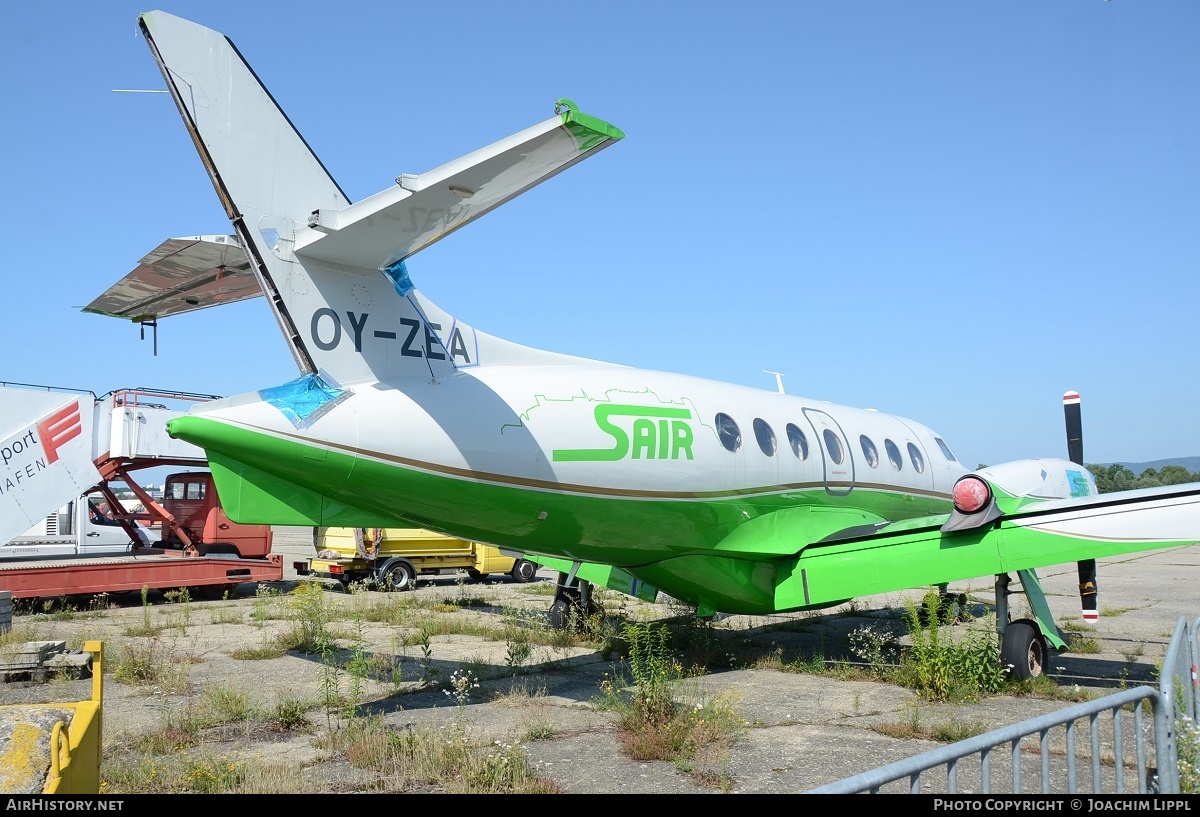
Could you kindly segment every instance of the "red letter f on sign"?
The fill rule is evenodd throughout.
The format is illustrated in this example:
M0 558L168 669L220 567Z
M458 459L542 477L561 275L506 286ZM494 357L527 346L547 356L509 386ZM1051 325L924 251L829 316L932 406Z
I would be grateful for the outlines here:
M80 435L82 429L78 403L76 402L53 413L38 423L36 427L46 453L48 464L56 462L59 458L57 452L62 445Z

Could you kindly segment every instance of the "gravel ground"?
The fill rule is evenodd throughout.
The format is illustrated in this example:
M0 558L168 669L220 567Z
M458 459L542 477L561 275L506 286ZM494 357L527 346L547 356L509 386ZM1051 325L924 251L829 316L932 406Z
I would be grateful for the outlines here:
M774 655L788 661L812 653L850 658L848 635L860 627L895 621L904 596L866 599L821 613L728 618L715 625L736 639L740 668L710 671L679 690L699 701L721 696L734 703L746 723L745 739L723 757L702 759L691 773L664 762L635 762L622 753L613 713L595 706L603 682L619 670L611 657L583 648L538 647L515 667L508 642L467 635L433 635L427 647L402 645L402 627L354 620L354 611L395 601L474 598L484 603L443 613L495 627L518 619L527 627L544 628L556 574L541 572L529 585L495 579L476 585L445 577L403 594L326 592L322 597L342 620L334 626L343 648L359 641L365 655L398 667L398 675L366 681L358 694L362 709L398 731L420 725L463 725L480 743L520 743L537 770L567 793L732 793L801 792L935 747L930 741L886 737L875 727L920 718L924 724L977 723L993 728L1064 708L1067 701L1005 696L962 705L921 702L911 691L887 684L749 667L756 658ZM320 657L295 653L254 661L232 655L265 646L295 622L287 617L288 593L298 585L291 577L275 587L242 585L236 598L210 602L164 603L153 594L148 608L135 598L115 599L101 612L17 614L13 632L31 640L65 640L71 648L93 639L105 645L103 737L107 764L145 735L159 732L202 706L206 690L225 689L247 697L248 705L265 712L296 701L306 706L312 730L283 730L260 720L206 731L204 751L293 770L311 791L375 791L381 781L322 748L321 735L328 727L343 728L319 703L331 682L346 693L354 682L346 672L332 674ZM1199 546L1100 563L1102 624L1091 635L1096 651L1055 655L1049 675L1060 684L1100 696L1132 684L1156 683L1157 669L1177 620L1200 612ZM56 679L41 683L16 679L0 684L0 704L21 707L88 699L92 683L86 679ZM135 655L169 663L187 676L180 689L117 681L112 671ZM1041 574L1060 625L1077 615L1074 565ZM680 611L601 592L605 605L636 618L670 618ZM467 669L480 681L463 702L446 695L445 680ZM991 598L990 580L950 587L982 603ZM540 726L538 740L525 740L532 726Z

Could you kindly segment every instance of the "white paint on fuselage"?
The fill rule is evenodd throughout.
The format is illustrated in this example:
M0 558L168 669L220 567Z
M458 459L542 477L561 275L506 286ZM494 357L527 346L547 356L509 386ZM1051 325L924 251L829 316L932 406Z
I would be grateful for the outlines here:
M606 366L535 366L480 366L434 382L405 381L402 389L381 383L354 385L351 395L303 432L306 441L439 470L464 471L479 479L550 484L672 496L783 491L785 486L820 487L835 474L844 488L947 493L966 469L944 457L929 427L901 417L670 373ZM195 413L293 437L297 432L279 410L251 395L196 406ZM832 462L813 417L818 414L844 438L846 448L842 464ZM718 412L735 419L743 437L739 451L724 448L714 428ZM766 421L775 436L775 454L770 457L760 449L753 426L756 419ZM806 435L808 458L797 458L788 440L787 424L794 424ZM868 464L859 440L862 434L872 440L878 453L877 464ZM884 440L892 440L901 451L902 465L898 470L889 461ZM914 469L908 450L913 443L925 460L923 474ZM593 451L593 458L571 461L554 452ZM668 409L675 417L639 417L639 409ZM615 408L606 431L597 421L597 412ZM635 436L633 423L641 419L641 437Z

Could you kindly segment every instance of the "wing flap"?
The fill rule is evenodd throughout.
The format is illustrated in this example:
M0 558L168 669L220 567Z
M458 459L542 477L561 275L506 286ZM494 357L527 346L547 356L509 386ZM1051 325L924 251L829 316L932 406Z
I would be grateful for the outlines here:
M82 311L138 321L150 320L260 296L263 292L251 270L243 248L234 236L214 235L168 239L142 259L136 268L86 306Z
M559 115L428 172L419 175L398 177L398 185L338 211L316 210L309 219L309 226L298 231L295 247L296 255L363 269L385 269L405 259L516 196L624 137L620 130L596 118L568 110Z

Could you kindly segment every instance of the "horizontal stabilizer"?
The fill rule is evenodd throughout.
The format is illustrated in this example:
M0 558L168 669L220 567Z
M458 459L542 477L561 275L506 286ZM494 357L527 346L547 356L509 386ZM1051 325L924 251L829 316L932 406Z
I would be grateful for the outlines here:
M479 217L623 137L622 131L596 118L574 111L564 99L556 105L557 116L423 174L399 176L397 185L340 210L317 209L308 218L308 229L299 230L294 251L299 256L358 268L385 269L405 259Z
M86 306L83 311L138 321L151 320L260 296L262 290L250 267L242 247L234 236L216 235L168 239L141 260L136 268Z

